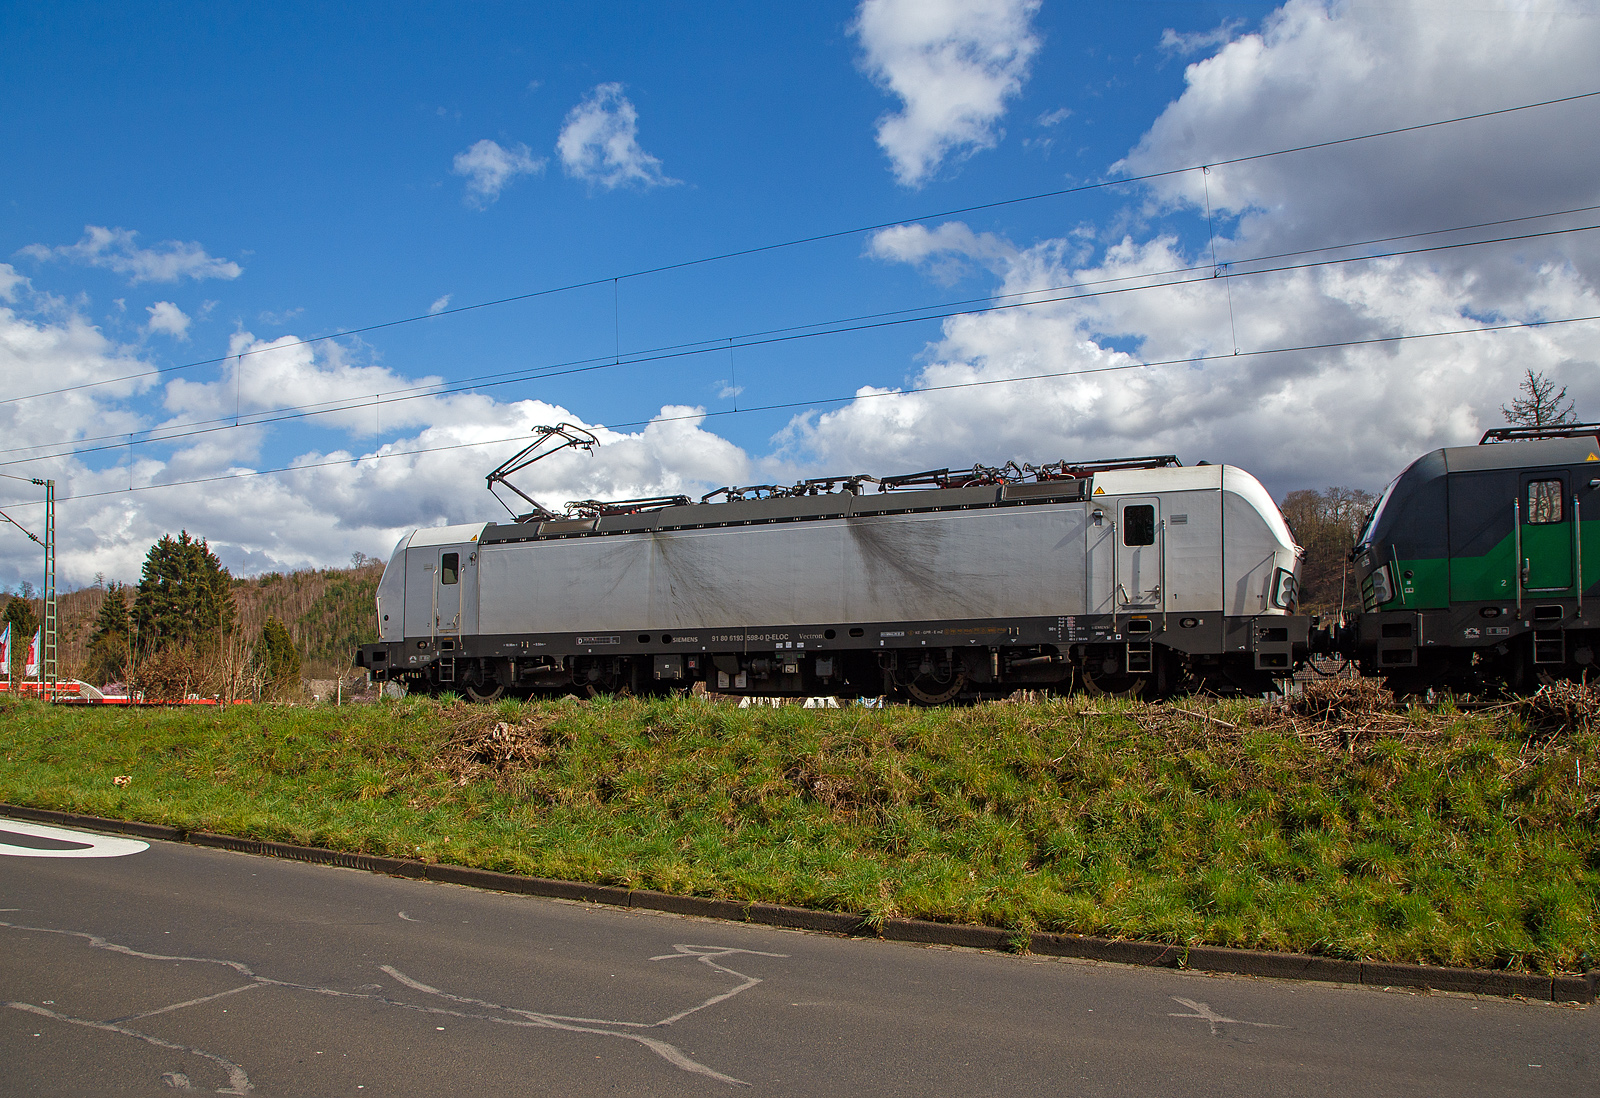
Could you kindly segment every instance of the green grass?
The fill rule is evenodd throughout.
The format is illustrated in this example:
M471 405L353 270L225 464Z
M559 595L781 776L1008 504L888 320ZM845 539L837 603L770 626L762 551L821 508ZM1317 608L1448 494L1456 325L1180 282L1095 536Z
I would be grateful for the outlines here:
M1414 723L1434 734L1360 740L1348 754L1280 730L1251 730L1251 703L1220 704L1205 711L1244 729L1236 733L1177 712L1095 699L949 709L743 710L698 699L497 704L488 708L413 699L372 706L211 710L53 710L28 702L0 706L0 801L341 849L680 893L1008 927L1318 953L1341 957L1546 971L1586 970L1600 957L1600 739L1589 733L1540 738L1509 715L1416 710ZM451 737L489 730L497 720L535 730L521 767L462 766Z

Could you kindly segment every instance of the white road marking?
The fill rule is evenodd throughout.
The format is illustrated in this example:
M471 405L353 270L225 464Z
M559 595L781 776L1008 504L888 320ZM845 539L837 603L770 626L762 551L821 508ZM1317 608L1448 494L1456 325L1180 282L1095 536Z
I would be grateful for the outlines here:
M615 1037L640 1043L680 1069L705 1076L730 1085L749 1086L747 1082L717 1071L692 1059L670 1043L636 1033L620 1032L602 1026L623 1026L645 1028L664 1023L643 1023L597 1019L578 1019L565 1016L549 1015L519 1008L509 1007L487 1001L454 995L413 979L391 966L380 966L386 973L409 988L464 1005L480 1006L516 1015L527 1020L519 1023L481 1015L464 1015L502 1023L527 1025L576 1033L586 1033Z
M217 964L232 969L253 982L217 994L172 1005L113 1022L96 1022L59 1015L43 1007L16 1002L0 1004L71 1023L123 1034L161 1047L187 1052L212 1060L230 1071L230 1087L217 1093L244 1094L252 1088L242 1068L211 1053L167 1042L116 1024L199 1004L259 986L302 991L334 998L356 998L436 1016L478 1020L519 1027L542 1028L620 1038L643 1045L680 1069L740 1087L750 1084L696 1062L671 1043L641 1034L603 1027L646 1029L668 1026L696 1012L725 1001L763 981L715 962L736 954L784 959L789 955L726 947L677 944L674 953L657 956L650 960L666 960L689 957L742 982L737 987L656 1022L577 1018L543 1013L452 994L417 981L387 964L379 968L408 988L462 1005L477 1006L516 1016L509 1018L407 1002L367 991L382 985L366 985L356 991L278 980L259 975L243 963L219 958L166 955L144 952L86 932L23 925L0 921L0 928L61 935L85 940L91 947L145 960ZM168 1073L162 1080L175 1087L180 1073Z
M80 844L71 849L44 849L0 843L0 855L46 858L104 858L125 856L146 850L149 846L148 842L68 830L0 818L0 834L9 833L63 842Z
M252 982L215 994L185 1001L142 1013L109 1020L113 1024L134 1021L216 1000L261 986L259 983Z
M684 956L694 957L715 970L745 981L731 990L708 999L700 1004L675 1014L655 1024L661 1026L669 1025L701 1010L731 998L761 982L759 978L747 977L729 968L716 964L711 958L740 954L780 958L786 955L741 949L674 944L675 953L651 957L652 961L668 960Z
M44 1007L14 1001L3 1004L9 1007L49 1018L58 1021L128 1036L155 1046L196 1056L212 1061L227 1073L230 1086L217 1090L219 1094L246 1095L253 1089L247 1074L240 1066L219 1056L191 1046L182 1045L143 1033L108 1023L76 1018L54 1012Z
M1191 1009L1194 1013L1185 1014L1177 1013L1169 1013L1169 1017L1202 1019L1207 1021L1212 1036L1218 1036L1218 1024L1246 1025L1262 1028L1286 1028L1276 1024L1245 1021L1228 1018L1215 1013L1208 1004L1178 997L1172 997L1174 1001Z
M398 917L403 920L413 922L420 922L420 921L410 916L404 911L398 912Z

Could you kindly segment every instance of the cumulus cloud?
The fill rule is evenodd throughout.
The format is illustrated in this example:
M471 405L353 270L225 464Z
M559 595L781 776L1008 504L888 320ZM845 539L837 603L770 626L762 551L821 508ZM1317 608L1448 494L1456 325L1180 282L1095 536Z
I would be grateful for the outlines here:
M1576 104L1377 142L1215 169L1209 177L1221 258L1239 278L1211 278L1200 173L1150 187L1116 229L1018 242L955 222L875 234L867 254L938 276L952 262L992 280L995 294L1063 297L1044 288L1096 282L1096 295L950 319L907 374L834 410L797 416L763 454L750 455L707 429L701 408L668 408L642 431L609 430L582 409L444 391L439 378L405 376L373 362L362 348L235 335L229 361L210 375L172 377L155 390L147 362L0 264L0 395L145 372L140 381L0 406L0 462L72 439L240 415L246 426L134 449L131 469L124 451L3 467L12 472L54 476L62 486L62 578L85 583L96 571L131 580L152 541L179 528L207 536L237 571L337 564L355 550L383 556L406 528L490 516L481 474L522 446L535 424L586 423L605 443L593 457L569 452L535 467L524 487L542 502L700 492L720 485L841 471L890 473L948 465L1159 453L1245 465L1278 492L1341 483L1376 488L1422 451L1475 441L1530 367L1567 386L1581 414L1600 419L1600 324L1563 324L1465 336L1418 337L1493 324L1600 314L1600 245L1587 234L1247 277L1249 255L1600 204L1600 150L1571 136L1593 131L1598 108ZM1455 27L1468 11L1333 9L1294 0L1253 34L1235 38L1189 68L1184 90L1128 154L1127 171L1193 163L1585 90L1600 44L1597 21L1500 12L1485 46ZM248 422L284 400L344 402L336 413L296 423L294 473L129 494L127 487L262 468L270 426ZM0 539L0 583L34 575L37 559L30 542ZM1150 289L1148 272L1199 266L1203 277Z
M159 301L153 305L147 307L150 317L145 330L150 333L160 332L180 341L187 341L191 318L174 303L166 301Z
M504 402L482 393L441 393L439 377L408 377L363 360L362 348L235 333L227 360L211 378L176 377L155 389L149 366L112 342L83 316L42 295L33 295L28 313L0 305L0 393L20 394L145 371L144 378L38 400L0 403L0 469L55 478L62 504L58 563L64 584L86 583L97 573L133 580L151 543L182 528L207 539L228 566L240 573L339 564L356 551L385 556L405 529L492 518L499 507L483 488L482 473L523 446L533 425L567 421L588 427L604 444L592 458L569 453L538 465L518 484L556 508L569 500L699 493L748 478L749 462L743 450L703 428L704 409L670 406L640 431L617 431L587 421L575 410L534 400ZM292 461L262 455L278 428L266 421L288 403L328 407L329 413L291 421L300 444ZM0 585L34 575L37 562L30 542L0 539ZM0 489L0 502L25 522L36 509L28 493ZM38 458L74 441L95 439L81 455ZM289 473L250 475L259 468L291 464ZM130 449L120 439L134 431L140 442ZM205 480L203 484L158 487L184 480Z
M1159 41L1159 47L1166 52L1187 55L1209 51L1230 41L1241 27L1239 21L1231 20L1212 30L1182 33L1170 28L1164 30Z
M230 280L238 278L243 269L233 261L211 256L198 242L164 241L149 249L136 245L137 232L131 230L87 225L82 239L75 244L52 247L41 244L28 245L18 252L41 261L60 259L125 275L131 284L143 282L176 282L185 277L196 280L212 278Z
M599 85L567 115L556 146L564 170L570 177L610 189L628 185L644 188L681 183L665 175L660 160L643 150L638 141L638 117L636 108L623 93L623 84L612 82Z
M876 139L891 161L897 180L905 186L921 186L949 156L963 157L996 145L1007 101L1020 92L1041 42L1032 25L1041 0L863 0L851 29L864 49L863 68L878 85L901 100L901 110L880 118Z
M868 253L876 258L913 264L943 284L951 284L972 270L972 260L998 274L1004 274L1018 255L1018 249L1004 238L992 233L975 233L962 222L947 222L931 230L920 224L892 226L874 233L868 241Z
M1392 337L1600 314L1600 245L1592 233L1246 277L1249 256L1600 204L1600 149L1570 137L1594 129L1597 107L1574 104L1387 139L1187 174L1153 186L1144 215L1170 215L1199 233L1114 237L1090 255L1074 234L1007 251L960 226L901 228L873 239L872 255L912 263L938 278L942 258L978 261L997 273L999 294L1096 282L1096 296L949 320L900 389L873 388L838 410L796 417L767 461L775 468L915 468L971 462L1172 452L1185 460L1231 460L1255 470L1277 491L1342 482L1377 488L1422 451L1477 441L1530 366L1569 386L1582 414L1600 418L1600 324L1575 324L1387 342ZM1121 166L1134 174L1587 91L1600 38L1595 20L1550 18L1548 13L1498 12L1493 36L1463 13L1426 8L1373 11L1292 0L1253 34L1236 38L1187 70L1185 91L1159 117ZM1203 212L1206 186L1218 223L1217 251L1232 275L1151 289L1148 272L1210 266ZM1553 217L1512 231L1587 224ZM1290 353L1258 353L1316 344L1348 344ZM1423 244L1471 239L1446 233Z
M1327 7L1315 0L1291 0L1266 20L1260 33L1240 36L1185 71L1185 92L1167 107L1119 167L1141 174L1558 98L1593 89L1593 60L1600 45L1600 23L1569 0L1556 0L1537 11L1449 12L1425 6L1378 9ZM1193 171L1157 185L1161 200L1199 209L1208 184L1212 209L1245 218L1242 233L1262 241L1320 243L1331 233L1412 231L1564 208L1572 199L1595 195L1600 168L1600 146L1571 138L1594 125L1595 106L1582 102L1214 169L1204 181Z
M520 144L504 147L492 140L482 139L456 155L452 167L452 173L467 178L464 199L465 203L483 210L497 201L502 191L520 175L536 175L543 171L547 163L544 158L534 158L528 145Z
M0 299L8 302L15 301L19 288L26 288L29 284L28 279L17 273L11 265L0 263Z

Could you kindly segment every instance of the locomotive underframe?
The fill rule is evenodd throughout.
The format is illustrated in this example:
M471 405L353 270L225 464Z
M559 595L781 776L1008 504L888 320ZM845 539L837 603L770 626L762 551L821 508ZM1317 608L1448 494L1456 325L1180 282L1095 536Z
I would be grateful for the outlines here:
M1220 692L1269 690L1305 657L1310 623L1305 617L1120 614L1039 618L701 629L673 633L612 631L602 634L548 633L420 638L361 646L357 661L379 680L402 682L420 691L463 690L473 694L583 691L649 693L705 683L711 691L741 695L891 694L930 704L1030 687L1063 689L1078 684L1114 692L1165 693L1202 686Z
M1463 602L1441 609L1367 612L1359 617L1342 647L1359 661L1364 672L1383 676L1397 691L1410 693L1437 687L1474 691L1504 686L1519 692L1542 678L1576 677L1595 673L1600 645L1600 601L1571 599L1524 600L1520 609L1512 602Z

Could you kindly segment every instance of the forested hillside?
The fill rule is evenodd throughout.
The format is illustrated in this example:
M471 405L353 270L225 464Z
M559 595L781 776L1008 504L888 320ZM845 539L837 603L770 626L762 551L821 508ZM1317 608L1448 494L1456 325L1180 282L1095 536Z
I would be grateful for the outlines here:
M286 625L302 657L302 675L307 678L333 678L351 669L354 648L377 639L374 603L377 585L383 573L383 561L368 561L359 567L264 574L253 579L235 580L234 593L242 634L254 641L268 617L276 617Z
M306 678L335 678L349 670L356 645L376 640L374 600L384 562L368 560L358 567L275 573L233 580L232 590L237 612L237 627L245 641L253 644L269 616L284 622L302 657L302 675ZM105 590L98 586L61 594L59 601L60 624L59 645L60 668L63 677L80 677L86 666L90 636ZM38 599L33 599L33 609L39 611Z

